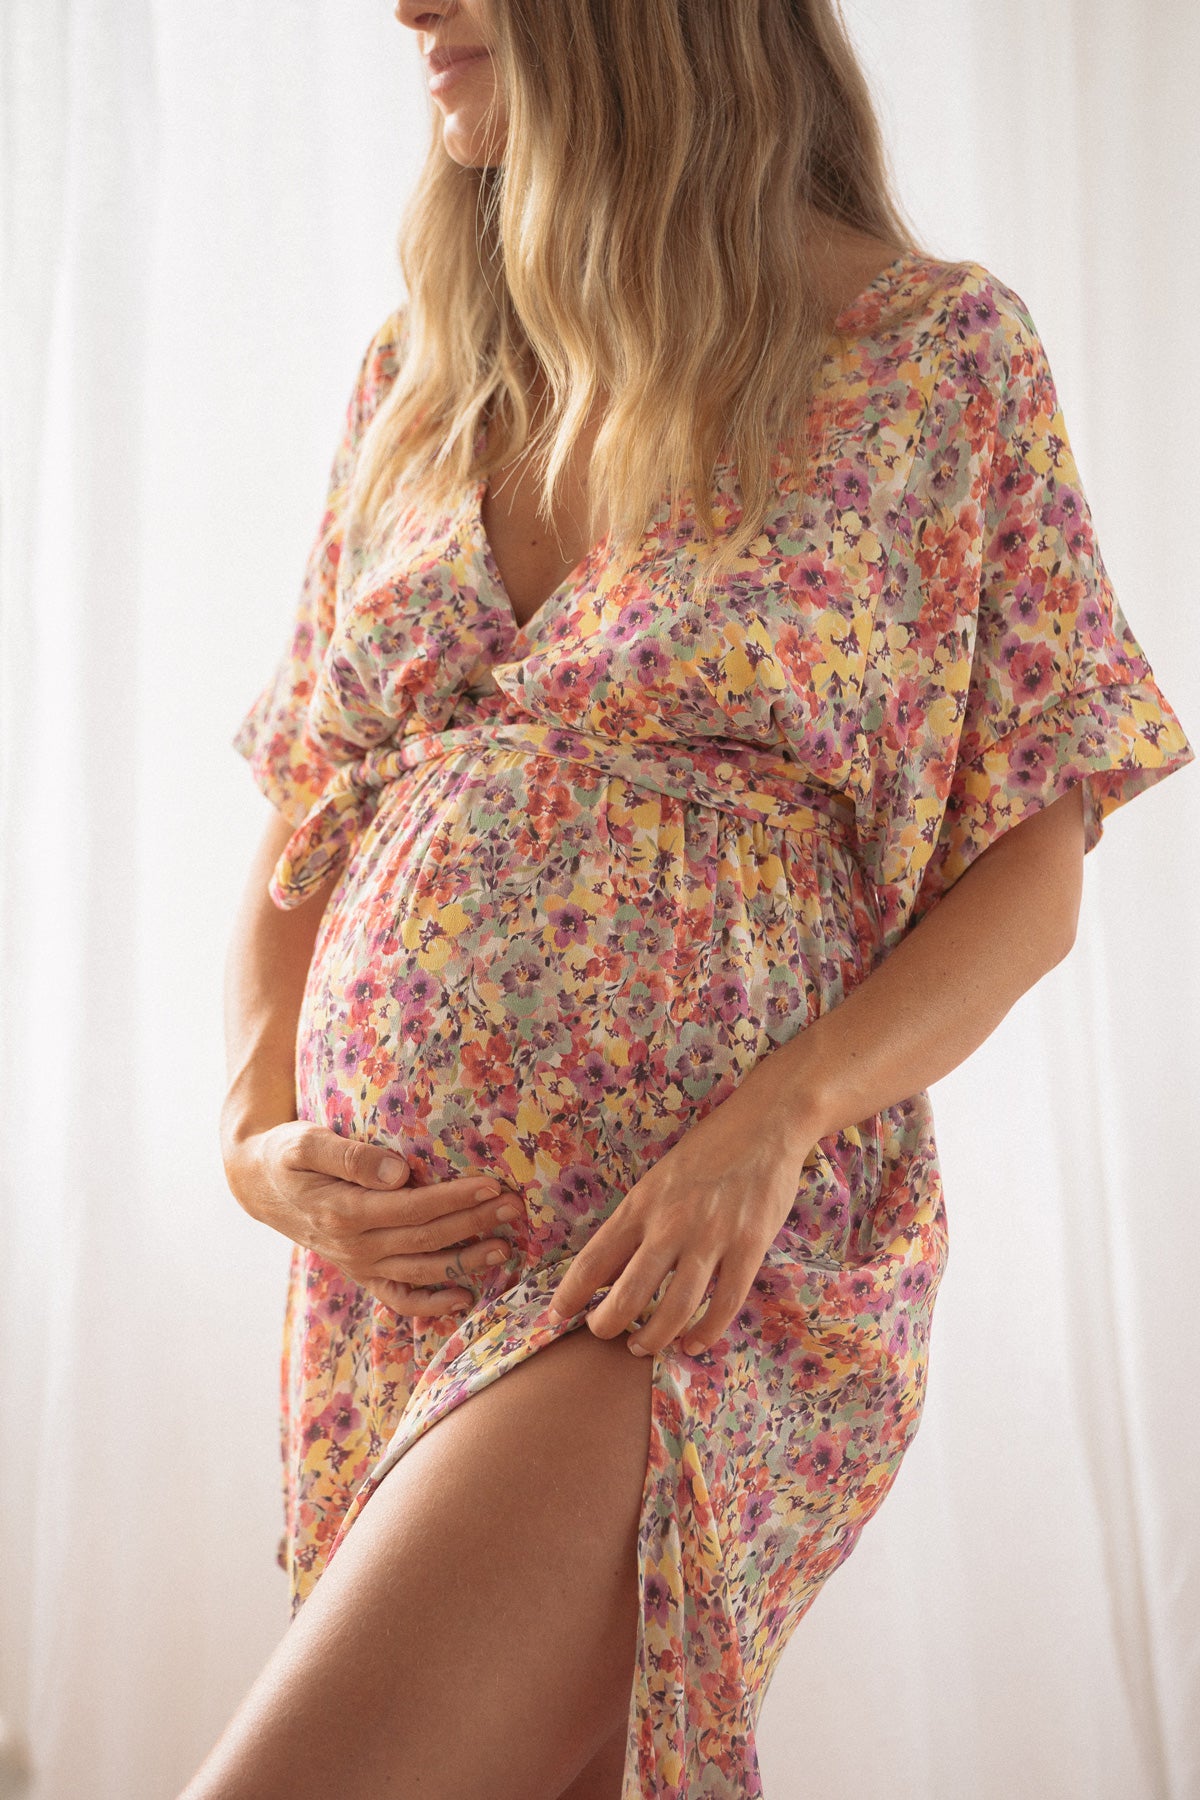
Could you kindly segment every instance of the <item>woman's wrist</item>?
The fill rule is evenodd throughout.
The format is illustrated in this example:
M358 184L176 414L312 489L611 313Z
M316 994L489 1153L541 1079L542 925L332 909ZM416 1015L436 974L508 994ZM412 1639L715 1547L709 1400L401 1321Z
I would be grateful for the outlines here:
M256 1103L247 1101L232 1089L222 1106L219 1128L221 1153L228 1185L240 1204L249 1209L242 1194L239 1173L244 1170L253 1156L256 1140L280 1124L292 1122L296 1116L294 1105L289 1109L283 1105L266 1103L260 1098Z
M244 1064L231 1077L222 1102L220 1117L222 1141L234 1142L295 1119L297 1114L294 1078L290 1067L276 1072L271 1065L273 1060L256 1053L245 1057Z
M833 1099L806 1059L795 1054L796 1039L769 1052L747 1073L737 1091L744 1105L752 1111L755 1137L775 1142L782 1157L804 1160L815 1143L835 1130Z

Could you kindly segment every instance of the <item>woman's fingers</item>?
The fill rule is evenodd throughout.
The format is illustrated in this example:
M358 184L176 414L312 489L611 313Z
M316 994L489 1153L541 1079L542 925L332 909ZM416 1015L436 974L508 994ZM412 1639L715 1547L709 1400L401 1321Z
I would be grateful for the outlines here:
M391 1311L401 1316L438 1318L461 1314L473 1304L474 1297L464 1289L428 1288L410 1288L407 1284L390 1280L379 1280L364 1284L365 1290Z
M644 1242L613 1283L609 1292L588 1317L588 1327L598 1337L611 1338L630 1328L634 1319L648 1308L653 1297L668 1275L672 1286L675 1278L672 1272L674 1256L666 1250L656 1250L649 1244Z
M656 1352L674 1340L700 1305L713 1277L714 1268L712 1260L681 1256L664 1294L649 1320L629 1339L629 1349L636 1354Z
M352 1198L360 1229L369 1230L399 1224L423 1225L440 1219L448 1213L486 1206L489 1200L521 1206L521 1196L504 1188L501 1181L482 1172L433 1183L413 1183L408 1162L396 1148L344 1137L326 1127L304 1122L279 1157L284 1166L327 1176L360 1190Z
M364 1244L380 1256L429 1254L480 1235L502 1235L510 1230L525 1210L520 1196L502 1190L498 1197L447 1211L427 1220L411 1222L403 1212L395 1213L386 1223L361 1229ZM507 1207L515 1209L515 1217L501 1217Z
M743 1254L739 1257L730 1252L723 1260L714 1292L702 1317L684 1338L681 1347L686 1354L695 1354L712 1347L725 1333L741 1308L763 1261L763 1255L754 1261Z
M552 1294L548 1309L553 1317L564 1319L572 1317L584 1308L597 1288L613 1280L624 1267L640 1242L640 1227L631 1218L628 1224L618 1208L572 1258L567 1271Z
M372 1275L427 1288L460 1283L471 1277L477 1277L510 1258L514 1253L512 1244L501 1239L490 1239L477 1244L448 1248L440 1254L418 1255L399 1254L381 1258L372 1265Z
M498 1207L505 1202L521 1205L520 1197L504 1190L495 1179L474 1175L419 1186L409 1182L393 1190L358 1189L346 1196L361 1230L365 1231L387 1227L417 1228L429 1225L437 1227L446 1216L489 1206ZM436 1247L430 1242L417 1248Z
M409 1166L402 1154L393 1148L343 1136L327 1127L306 1121L300 1123L280 1159L286 1166L321 1174L365 1187L395 1188L408 1181Z

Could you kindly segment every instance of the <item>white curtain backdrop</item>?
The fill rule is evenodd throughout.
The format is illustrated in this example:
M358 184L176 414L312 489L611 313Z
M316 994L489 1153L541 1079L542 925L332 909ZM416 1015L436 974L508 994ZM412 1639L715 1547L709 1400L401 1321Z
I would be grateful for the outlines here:
M4 0L0 12L0 612L3 1246L0 1255L0 1695L7 1791L40 1800L173 1800L284 1630L275 1380L289 1246L243 1215L226 1191L218 1152L222 966L232 913L267 807L228 740L283 642L357 357L400 293L393 234L428 131L414 43L383 0ZM1191 767L1118 811L1089 860L1076 948L934 1092L953 1250L937 1306L925 1418L891 1497L789 1644L764 1707L760 1743L768 1800L1012 1800L1195 1800L1200 1794L1200 1636L1197 1088L1200 777ZM847 12L876 87L903 199L933 254L979 259L1026 299L1047 345L1107 563L1131 624L1191 739L1200 743L1200 615L1196 590L1200 120L1200 10L1187 0L848 0Z

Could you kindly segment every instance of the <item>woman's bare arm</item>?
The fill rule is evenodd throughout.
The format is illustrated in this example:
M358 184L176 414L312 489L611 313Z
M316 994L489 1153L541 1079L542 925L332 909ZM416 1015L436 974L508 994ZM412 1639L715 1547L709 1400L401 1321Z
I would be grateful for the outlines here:
M317 891L301 906L285 911L275 906L267 894L268 879L295 826L273 808L251 865L226 960L225 1017L228 1087L221 1115L221 1140L227 1158L240 1139L296 1118L295 1044L300 1005L328 884Z
M866 1118L930 1085L964 1061L993 1031L1018 998L1067 954L1074 940L1083 882L1083 791L1078 782L1054 802L1032 813L988 847L883 961L840 1003L760 1061L743 1085L776 1092L783 1118L793 1118L804 1145Z

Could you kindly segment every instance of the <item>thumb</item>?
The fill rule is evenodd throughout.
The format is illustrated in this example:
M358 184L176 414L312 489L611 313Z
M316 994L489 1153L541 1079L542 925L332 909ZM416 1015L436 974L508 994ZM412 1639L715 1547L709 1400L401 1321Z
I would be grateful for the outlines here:
M410 1171L408 1162L402 1155L394 1150L387 1150L376 1157L371 1175L372 1179L387 1187L400 1185L407 1181Z
M391 1188L401 1185L409 1179L410 1169L407 1159L394 1146L374 1144L359 1138L346 1137L328 1127L314 1137L304 1135L311 1166L319 1173L329 1174L360 1186Z

